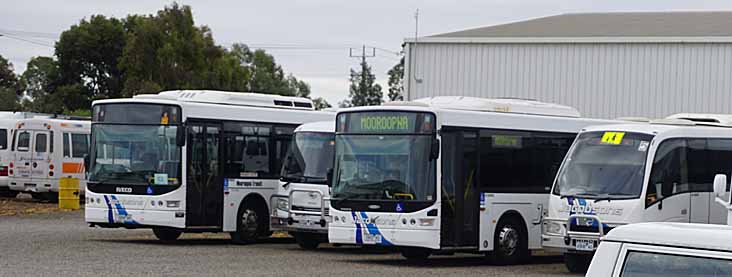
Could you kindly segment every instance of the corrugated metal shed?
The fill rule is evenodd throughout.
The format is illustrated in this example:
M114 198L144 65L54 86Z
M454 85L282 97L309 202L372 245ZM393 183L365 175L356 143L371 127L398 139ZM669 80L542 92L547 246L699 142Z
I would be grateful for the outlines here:
M407 40L407 57L405 83L408 99L442 95L460 95L482 97L512 97L533 99L576 107L584 116L610 118L625 116L661 117L680 112L732 113L732 27L732 12L692 13L663 13L575 14L550 17L528 21L420 38L415 49L414 40ZM694 26L675 30L664 26L678 21L679 26L687 24ZM578 24L571 32L567 32L568 21ZM616 27L604 27L604 33L593 28L602 29L597 25Z

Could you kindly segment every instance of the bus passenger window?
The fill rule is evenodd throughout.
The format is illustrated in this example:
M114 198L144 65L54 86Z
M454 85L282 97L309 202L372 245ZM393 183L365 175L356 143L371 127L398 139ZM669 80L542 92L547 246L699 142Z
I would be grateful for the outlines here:
M89 143L88 142L88 135L82 134L71 134L72 157L77 158L83 158L88 152Z
M69 133L64 133L62 134L63 140L63 156L66 157L70 157L70 146L69 137Z
M672 195L689 191L688 180L688 174L686 152L686 141L682 139L673 139L665 141L661 144L656 152L648 185L646 197L646 206L648 207L654 203ZM657 187L661 189L657 192Z
M0 150L4 150L8 148L7 133L7 129L0 129Z

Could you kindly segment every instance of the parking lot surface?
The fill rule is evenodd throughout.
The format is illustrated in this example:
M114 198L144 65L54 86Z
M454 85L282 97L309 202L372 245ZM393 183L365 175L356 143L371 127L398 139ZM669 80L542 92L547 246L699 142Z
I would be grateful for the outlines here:
M560 257L541 256L533 258L531 264L515 266L492 266L482 256L472 255L437 256L422 264L409 264L398 254L376 249L326 246L316 251L301 250L291 239L284 238L263 240L256 244L248 245L231 245L226 234L185 234L180 241L173 244L165 244L156 240L150 230L134 230L89 228L83 221L83 211L24 215L0 216L0 276L50 275L56 276L81 275L217 275L233 275L256 276L266 275L303 276L337 275L348 276L390 276L463 275L501 276L568 276Z

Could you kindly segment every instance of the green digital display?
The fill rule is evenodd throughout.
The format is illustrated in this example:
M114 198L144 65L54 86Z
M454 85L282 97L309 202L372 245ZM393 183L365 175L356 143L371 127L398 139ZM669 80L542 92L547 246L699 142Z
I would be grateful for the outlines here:
M500 135L493 135L492 137L493 147L496 148L521 148L522 146L522 138L518 136Z
M361 130L370 131L402 131L411 130L415 128L409 124L410 122L408 116L364 116L360 118L360 125Z
M430 113L403 112L370 111L368 112L356 112L343 114L339 116L338 123L338 128L339 132L352 133L382 133L386 134L393 133L432 133L435 128L435 122L434 115Z

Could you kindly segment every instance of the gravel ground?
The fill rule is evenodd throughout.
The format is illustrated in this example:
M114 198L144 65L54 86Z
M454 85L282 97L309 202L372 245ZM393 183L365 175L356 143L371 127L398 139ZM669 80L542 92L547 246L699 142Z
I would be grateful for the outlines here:
M487 276L568 276L559 257L534 257L531 264L516 266L494 266L487 264L481 256L471 255L438 256L422 264L409 264L398 254L372 249L327 246L316 251L301 250L288 238L268 239L252 245L243 246L230 244L226 234L185 234L180 241L173 244L164 244L157 241L149 230L133 230L88 228L83 221L83 211L23 215L0 216L0 276L19 276L134 275L184 275L189 276L212 275L233 275L256 276L266 275L305 276L335 275L354 276L480 275Z

